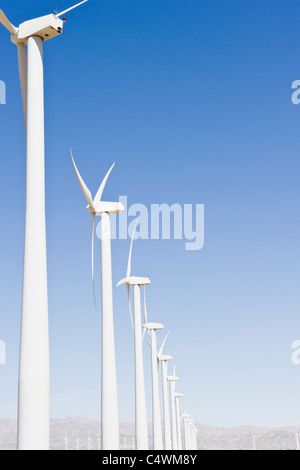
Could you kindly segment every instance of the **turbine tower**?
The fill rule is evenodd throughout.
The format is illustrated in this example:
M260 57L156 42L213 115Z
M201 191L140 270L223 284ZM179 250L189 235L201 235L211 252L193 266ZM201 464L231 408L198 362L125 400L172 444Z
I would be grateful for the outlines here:
M59 17L88 0L84 1L59 14L52 14L24 22L17 28L8 19L0 9L0 21L8 30L11 34L11 40L18 48L19 73L27 141L26 172L26 207L24 257L22 311L20 346L19 379L18 402L18 450L49 450L49 386L50 382L49 359L48 305L47 282L46 237L45 206L45 154L44 131L44 84L43 61L43 42L61 34L63 29L63 21ZM25 48L27 44L27 54Z
M174 364L173 375L171 376L167 376L167 379L170 383L170 391L171 411L172 433L172 450L178 450L177 425L176 418L175 403L175 399L174 395L175 391L175 382L179 380L179 377L175 375L175 366Z
M176 406L176 412L177 432L177 436L178 450L182 450L182 440L181 423L181 419L180 421L181 416L179 398L180 398L184 395L182 394L184 393L176 392L174 394Z
M143 327L150 331L150 337L152 373L152 405L153 427L153 445L154 450L162 450L163 448L162 436L161 421L160 411L159 394L158 369L157 344L156 331L164 328L163 324L157 323L150 323L146 322ZM145 316L146 314L146 308L145 310Z
M198 449L197 442L197 438L198 430L193 422L194 436L194 445L193 450L197 450Z
M88 203L87 210L91 214L92 236L92 279L94 288L94 263L93 259L94 249L94 232L95 214L101 215L101 246L102 300L102 369L101 402L102 450L119 450L119 429L118 406L114 332L113 313L112 275L111 256L111 243L110 214L123 213L124 207L120 202L105 202L101 200L104 189L109 176L114 166L114 163L107 173L100 186L93 200L91 193L85 184L77 168L71 150L71 157L74 169L81 188Z
M65 439L64 437L65 445L65 450L68 450L68 439L66 433L65 435Z
M171 430L170 425L169 407L168 384L167 378L168 376L167 366L167 362L174 358L170 355L163 354L163 350L167 337L169 333L166 336L158 353L158 359L162 364L162 375L163 397L164 424L164 450L172 450Z
M300 449L299 434L297 433L295 433L297 448L297 450L300 450Z
M129 311L134 332L135 360L135 428L136 450L148 450L148 439L147 416L145 391L144 374L142 339L141 305L141 299L140 286L146 286L150 284L150 279L146 277L139 277L131 276L131 265L132 249L135 232L135 228L131 240L126 276L116 286L126 285L129 305ZM132 318L130 296L130 286L133 286L134 306L134 315Z

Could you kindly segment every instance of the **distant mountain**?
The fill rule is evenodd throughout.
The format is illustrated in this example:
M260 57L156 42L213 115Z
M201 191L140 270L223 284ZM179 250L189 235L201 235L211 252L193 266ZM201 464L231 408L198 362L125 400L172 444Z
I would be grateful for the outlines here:
M197 438L198 450L254 450L254 448L257 450L292 450L297 448L296 433L300 433L300 427L287 427L277 428L250 426L248 425L236 427L217 427L207 426L200 424L196 424L198 432Z
M201 424L196 424L198 432L197 436L198 450L251 450L255 448L258 450L287 450L296 449L296 433L300 433L300 427L292 427L272 428L251 426L227 427L218 427L208 426ZM83 416L52 419L50 429L50 450L65 450L67 445L67 450L95 450L99 449L101 433L101 429L100 422ZM0 450L15 450L16 446L17 424L15 419L0 419ZM120 423L120 445L121 449L132 449L134 445L134 433L135 427L133 423ZM149 441L151 446L152 425L149 425Z

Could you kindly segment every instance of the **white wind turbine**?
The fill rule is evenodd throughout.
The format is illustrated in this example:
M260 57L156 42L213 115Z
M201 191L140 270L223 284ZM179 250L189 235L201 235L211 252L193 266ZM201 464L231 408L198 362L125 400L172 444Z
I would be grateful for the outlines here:
M18 48L19 73L27 142L26 173L26 208L23 283L22 312L20 350L18 405L18 450L49 450L49 385L50 381L49 358L48 309L47 278L46 237L45 208L45 154L44 131L44 87L43 64L43 42L62 33L64 20L59 17L88 0L85 0L77 5L56 15L52 14L24 22L16 28L0 9L0 21L8 30L11 34L11 40ZM27 54L25 48L27 44Z
M132 249L135 232L135 228L132 235L127 268L126 277L119 282L116 286L127 285L127 290L130 316L134 331L135 361L135 428L136 450L148 450L148 439L147 416L144 376L143 354L142 341L143 343L142 332L141 309L141 299L140 286L144 285L145 286L150 284L150 279L146 277L141 277L131 276L131 267ZM132 318L130 296L130 286L133 286L134 306L134 314Z
M162 375L163 397L164 423L164 446L165 450L172 450L171 430L170 426L169 405L168 383L167 379L168 375L167 366L168 361L172 360L174 358L170 355L163 354L163 350L167 337L169 333L168 333L165 338L158 353L158 359L162 364Z
M113 311L112 275L111 256L111 243L110 214L120 213L124 210L124 206L118 202L105 202L101 200L104 189L109 176L113 168L114 163L107 173L93 200L91 193L85 184L75 164L71 150L71 156L74 169L81 188L88 203L87 210L91 214L92 228L92 280L94 286L94 263L93 259L94 245L94 232L95 214L101 215L101 279L102 301L102 369L101 402L102 450L119 450L119 429L118 406L114 332Z
M184 440L185 444L184 448L185 450L189 450L188 433L188 422L187 422L190 415L186 413L182 413L181 416L183 420L184 424Z
M175 366L174 364L173 375L171 376L167 376L167 379L170 383L170 391L171 411L172 433L172 450L178 450L178 446L177 427L176 415L175 406L175 395L174 397L175 389L175 382L179 380L179 377L175 375Z
M192 424L192 450L197 450L197 437L198 431L193 421Z
M193 432L192 428L193 424L193 422L191 418L189 417L185 419L186 429L187 436L186 439L186 447L185 445L186 450L192 450L193 448L193 435L192 437Z
M157 346L156 331L164 328L163 324L157 323L150 323L147 319L147 315L145 295L144 296L144 303L145 323L142 327L150 332L151 361L152 369L152 406L153 428L153 445L154 450L162 450L163 448L161 422L160 409L159 392L158 369L158 361Z
M187 432L187 442L186 449L191 450L197 450L197 436L198 431L192 419L188 418L187 420L186 418Z

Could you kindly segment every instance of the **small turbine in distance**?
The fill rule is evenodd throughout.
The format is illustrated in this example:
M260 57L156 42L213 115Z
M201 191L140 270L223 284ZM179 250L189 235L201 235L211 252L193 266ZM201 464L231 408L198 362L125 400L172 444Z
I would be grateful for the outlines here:
M157 323L148 322L148 319L146 303L146 291L144 294L144 311L145 323L143 326L144 332L148 331L150 335L150 340L149 344L151 349L151 357L152 379L152 410L153 432L153 450L163 450L162 433L161 427L160 408L159 393L158 370L158 364L159 366L157 351L157 347L156 330L160 330L164 328L163 324Z
M131 240L126 276L116 286L126 285L128 298L130 316L134 331L135 359L135 426L136 450L148 450L148 439L147 416L145 391L144 374L142 339L141 308L141 301L140 286L143 285L145 286L150 284L150 278L131 276L131 267L132 249L135 232L135 228ZM130 297L130 286L133 286L134 302L134 316L132 317Z

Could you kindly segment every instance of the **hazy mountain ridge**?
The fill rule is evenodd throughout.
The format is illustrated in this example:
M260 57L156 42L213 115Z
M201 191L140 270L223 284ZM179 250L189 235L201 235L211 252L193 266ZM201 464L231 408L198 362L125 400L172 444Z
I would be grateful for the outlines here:
M219 427L203 425L198 423L196 426L198 431L197 438L199 450L254 450L254 444L257 450L287 450L296 449L297 444L295 434L300 432L300 427L291 426L276 428L252 426L248 425L235 427ZM99 450L101 430L100 422L83 416L71 417L66 416L62 418L51 419L50 432L50 450L65 450L67 445L68 450L89 450ZM17 424L16 420L8 418L0 419L0 450L15 450L17 438ZM135 427L133 423L120 423L120 449L132 449L134 432ZM149 438L151 442L152 427L149 423Z

